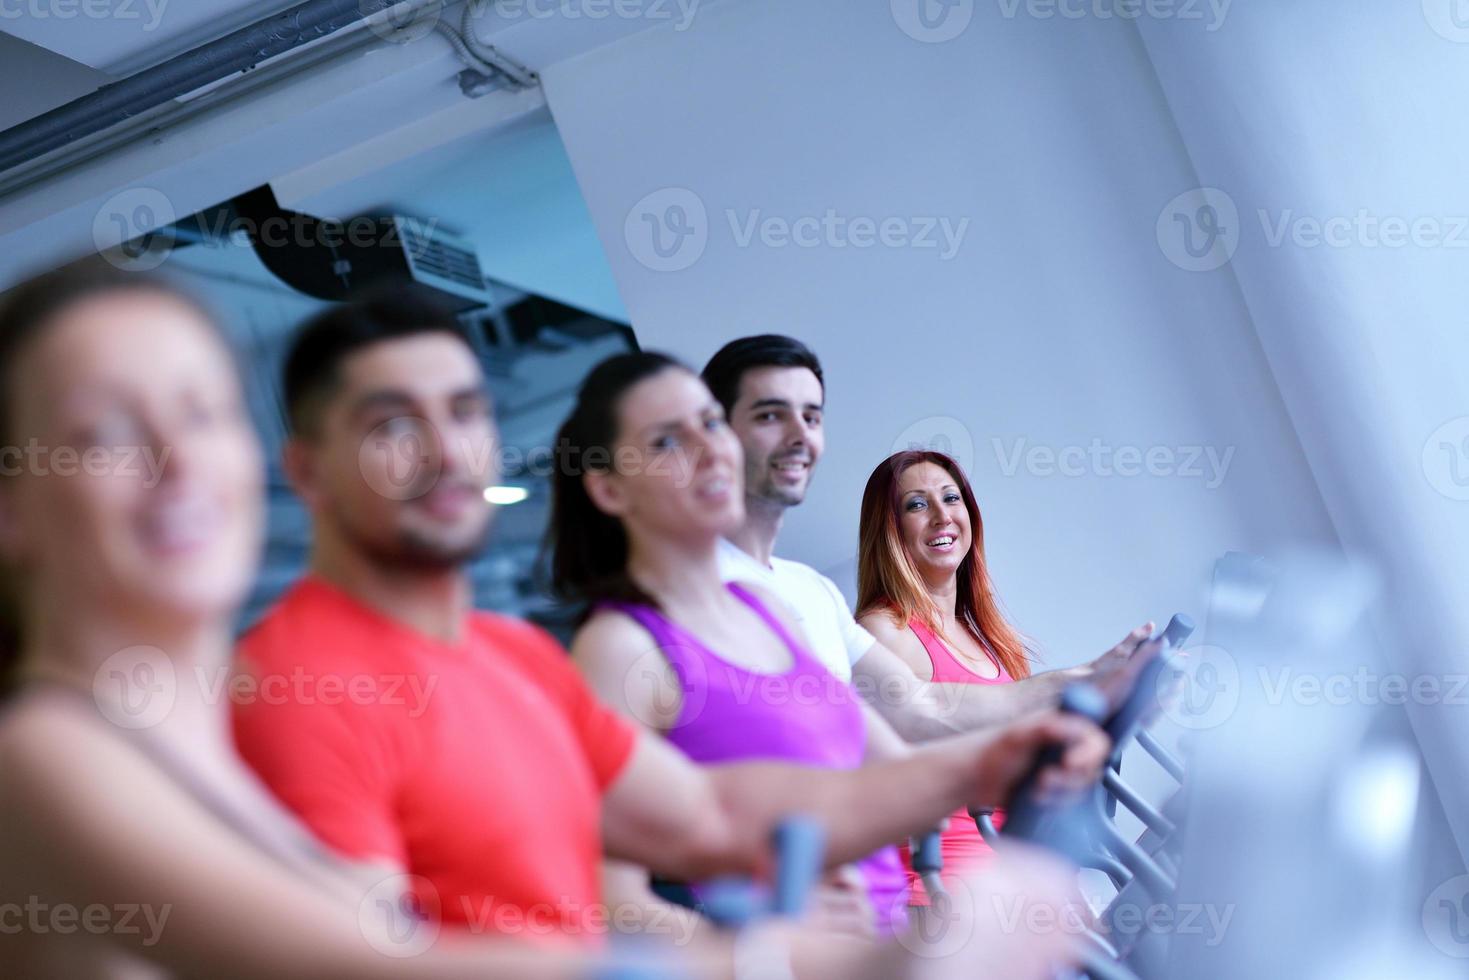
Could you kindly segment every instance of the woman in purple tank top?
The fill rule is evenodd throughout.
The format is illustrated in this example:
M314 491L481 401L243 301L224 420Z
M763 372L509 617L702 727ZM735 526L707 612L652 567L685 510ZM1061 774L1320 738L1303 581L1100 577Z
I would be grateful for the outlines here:
M663 355L643 353L615 357L599 366L586 381L577 407L559 435L551 534L553 582L559 594L593 604L571 650L580 668L604 698L703 764L768 759L827 768L856 768L872 757L906 752L897 736L812 654L777 596L720 580L717 541L743 521L743 462L740 444L725 424L722 409L696 375ZM888 937L907 925L905 875L895 847L887 847L857 863L866 903L865 927ZM646 873L626 867L610 871L608 891L648 901ZM594 453L611 463L596 468Z

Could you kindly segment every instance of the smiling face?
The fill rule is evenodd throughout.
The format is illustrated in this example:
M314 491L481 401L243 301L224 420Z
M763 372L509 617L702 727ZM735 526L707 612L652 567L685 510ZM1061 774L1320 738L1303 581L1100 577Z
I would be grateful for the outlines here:
M732 409L730 423L744 450L746 495L787 508L803 502L815 465L824 450L823 411L824 392L820 381L809 368L772 366L747 370L740 379L739 396Z
M970 516L957 482L953 475L937 464L925 461L911 466L902 473L897 482L898 527L904 549L923 578L930 583L942 582L954 577L973 543Z
M583 481L596 507L621 519L633 540L641 536L669 537L699 542L723 536L738 527L744 519L741 445L724 420L723 410L698 377L683 368L669 367L630 386L616 404L617 437L612 447L612 468L604 470L589 469Z
M483 495L497 477L496 435L485 378L473 353L461 339L445 332L427 332L371 343L342 360L336 386L321 410L318 431L292 439L287 459L292 478L319 523L364 557L390 567L453 568L478 554L489 532L492 508Z
M262 458L229 353L198 309L161 291L103 292L62 310L6 369L12 372L9 445L3 447L6 477L2 521L5 551L35 595L76 610L109 608L120 616L151 621L205 620L231 613L246 594L255 571L262 534Z

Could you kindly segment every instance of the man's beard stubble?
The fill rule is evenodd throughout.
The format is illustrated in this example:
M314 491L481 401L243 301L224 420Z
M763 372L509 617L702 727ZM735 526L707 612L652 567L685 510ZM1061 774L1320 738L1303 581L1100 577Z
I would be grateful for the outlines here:
M746 481L746 497L765 504L785 509L800 505L809 489L814 468L809 469L806 481L800 490L785 490L776 486L772 469L776 457L768 457L751 472L747 466Z
M462 544L446 544L416 533L411 529L400 529L392 540L383 540L362 530L339 513L336 520L340 531L355 549L379 567L396 570L427 572L444 572L456 570L481 555L488 544L493 522L487 514L479 532L469 541Z

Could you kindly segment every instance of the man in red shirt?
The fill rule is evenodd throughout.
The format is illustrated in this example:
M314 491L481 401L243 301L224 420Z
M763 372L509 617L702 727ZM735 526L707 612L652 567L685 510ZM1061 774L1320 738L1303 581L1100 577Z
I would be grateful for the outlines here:
M922 830L962 805L998 805L1044 744L1066 743L1064 762L1046 775L1056 787L1081 786L1093 778L1107 750L1105 735L1078 719L1047 713L990 734L967 735L918 750L910 757L848 773L765 763L698 768L660 739L642 737L592 696L553 638L527 623L472 610L463 564L483 548L492 515L483 492L495 480L496 437L485 376L458 321L405 287L335 307L306 325L286 360L285 393L292 432L285 454L286 471L315 520L309 572L241 642L242 683L234 714L237 746L271 789L332 848L385 871L384 887L394 898L410 892L429 917L474 929L533 937L598 936L609 929L597 879L603 852L685 881L760 869L773 824L793 811L815 815L828 827L828 860L839 864Z

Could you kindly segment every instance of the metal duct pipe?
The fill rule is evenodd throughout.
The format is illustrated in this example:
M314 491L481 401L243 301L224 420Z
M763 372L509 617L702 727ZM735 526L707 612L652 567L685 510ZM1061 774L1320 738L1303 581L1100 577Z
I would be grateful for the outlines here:
M183 53L34 118L0 132L0 173L214 82L390 10L409 13L430 6L442 6L442 0L306 0L292 8Z

